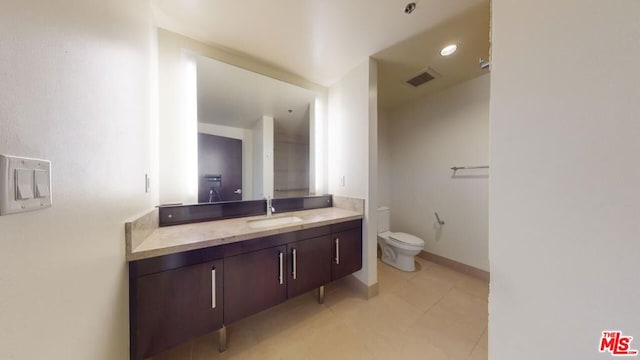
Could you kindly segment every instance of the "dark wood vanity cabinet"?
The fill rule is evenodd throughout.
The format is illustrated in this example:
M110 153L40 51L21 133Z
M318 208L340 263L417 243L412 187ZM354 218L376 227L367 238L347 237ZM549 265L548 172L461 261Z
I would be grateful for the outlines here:
M286 300L329 283L331 279L331 248L330 225L279 235L229 245L225 259L225 300L224 323L229 324L273 306Z
M331 272L331 280L336 280L362 269L362 230L361 221L359 221L336 224L332 226L332 251Z
M287 282L287 292L288 298L294 297L324 285L331 281L331 236L327 235L299 241L287 245L287 252L289 260Z
M345 222L201 249L135 261L129 263L131 360L140 360L158 353L190 339L203 335L314 289L352 273L362 268L362 220Z
M132 344L132 359L142 359L170 348L194 337L219 329L223 326L223 287L224 265L222 260L217 260L141 276L135 280L131 295L135 300L131 315L132 326L131 330Z
M224 284L224 323L229 324L245 317L273 306L286 300L287 296L286 272L286 255L287 247L284 245L224 258L225 269Z

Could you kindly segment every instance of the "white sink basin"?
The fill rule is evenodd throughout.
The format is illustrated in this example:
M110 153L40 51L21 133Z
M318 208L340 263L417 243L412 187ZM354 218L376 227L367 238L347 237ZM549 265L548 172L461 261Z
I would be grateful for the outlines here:
M284 225L299 222L303 220L299 217L293 216L283 216L281 217L273 217L261 219L249 220L247 222L249 226L254 229L264 228L269 227Z

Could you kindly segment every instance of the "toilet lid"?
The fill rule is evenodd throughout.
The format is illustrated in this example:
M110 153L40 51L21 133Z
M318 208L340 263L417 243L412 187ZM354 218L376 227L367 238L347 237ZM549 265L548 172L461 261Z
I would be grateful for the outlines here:
M399 242L413 245L417 245L421 246L424 245L424 241L421 239L413 235L401 232L391 233L390 238Z

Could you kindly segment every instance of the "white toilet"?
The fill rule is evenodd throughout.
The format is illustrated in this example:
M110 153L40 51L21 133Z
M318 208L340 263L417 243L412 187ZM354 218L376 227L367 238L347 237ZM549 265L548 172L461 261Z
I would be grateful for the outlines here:
M381 207L377 209L378 215L378 242L382 251L382 261L401 270L410 272L415 271L415 261L414 257L424 249L424 241L413 235L401 232L390 232L390 209L387 207Z

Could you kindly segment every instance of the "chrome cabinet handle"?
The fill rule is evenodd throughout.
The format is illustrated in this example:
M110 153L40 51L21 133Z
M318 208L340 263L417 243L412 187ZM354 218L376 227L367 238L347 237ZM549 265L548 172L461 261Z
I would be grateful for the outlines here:
M340 262L339 247L339 243L340 239L338 238L335 239L336 249L336 255L335 260L336 264L339 264Z
M293 267L292 276L295 281L297 278L297 250L295 249L292 250L293 263Z
M281 252L280 251L278 256L279 258L279 284L283 285L283 253Z
M211 282L212 288L211 292L212 298L211 303L212 309L215 309L216 307L216 271L214 266L211 271Z

